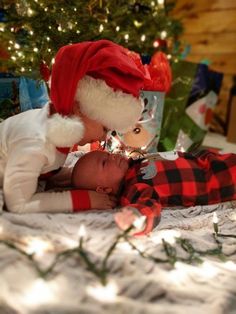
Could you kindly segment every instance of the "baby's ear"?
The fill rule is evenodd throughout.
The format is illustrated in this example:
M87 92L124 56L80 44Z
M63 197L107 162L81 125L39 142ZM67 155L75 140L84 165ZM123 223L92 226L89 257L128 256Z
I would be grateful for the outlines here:
M108 187L105 187L99 186L96 188L96 192L104 194L108 194L112 192L112 188Z

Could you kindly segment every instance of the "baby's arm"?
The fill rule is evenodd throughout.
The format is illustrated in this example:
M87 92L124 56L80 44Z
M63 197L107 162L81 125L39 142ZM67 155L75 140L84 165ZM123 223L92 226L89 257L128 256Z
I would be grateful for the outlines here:
M131 226L136 219L142 216L147 217L143 225L134 235L142 235L147 234L153 230L159 223L161 218L161 206L158 201L159 197L155 191L152 187L146 184L142 184L142 187L134 185L130 188L128 194L121 197L121 205L123 205L121 212L115 214L115 220L118 226L123 230L124 230Z

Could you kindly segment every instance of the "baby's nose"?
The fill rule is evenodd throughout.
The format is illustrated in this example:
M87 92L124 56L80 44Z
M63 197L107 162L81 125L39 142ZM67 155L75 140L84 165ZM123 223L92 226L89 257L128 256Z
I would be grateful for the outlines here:
M116 156L115 158L115 154L109 154L109 158L112 160L115 160Z

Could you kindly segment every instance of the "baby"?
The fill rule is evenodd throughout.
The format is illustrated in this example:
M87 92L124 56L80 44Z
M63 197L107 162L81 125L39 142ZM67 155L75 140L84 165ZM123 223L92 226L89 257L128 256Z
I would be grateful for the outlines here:
M122 211L115 215L115 220L118 226L123 230L129 227L139 215L146 217L145 226L136 235L146 234L153 230L158 224L160 220L161 212L161 207L180 206L191 206L212 204L236 199L236 154L219 154L208 151L204 151L196 153L173 152L159 153L154 160L129 160L123 156L102 151L93 151L86 154L79 159L75 165L72 174L72 183L76 188L92 190L102 193L111 194L117 196L119 200L119 204L123 207Z

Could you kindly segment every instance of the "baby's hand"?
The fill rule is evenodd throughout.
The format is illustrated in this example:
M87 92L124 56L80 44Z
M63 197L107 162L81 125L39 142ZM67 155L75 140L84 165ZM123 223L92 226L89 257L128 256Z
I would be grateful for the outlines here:
M117 204L117 200L114 196L103 193L99 193L95 191L88 191L91 205L91 209L109 209L114 208Z
M138 217L131 209L123 208L122 211L115 214L114 217L116 223L120 229L125 230L131 226Z

